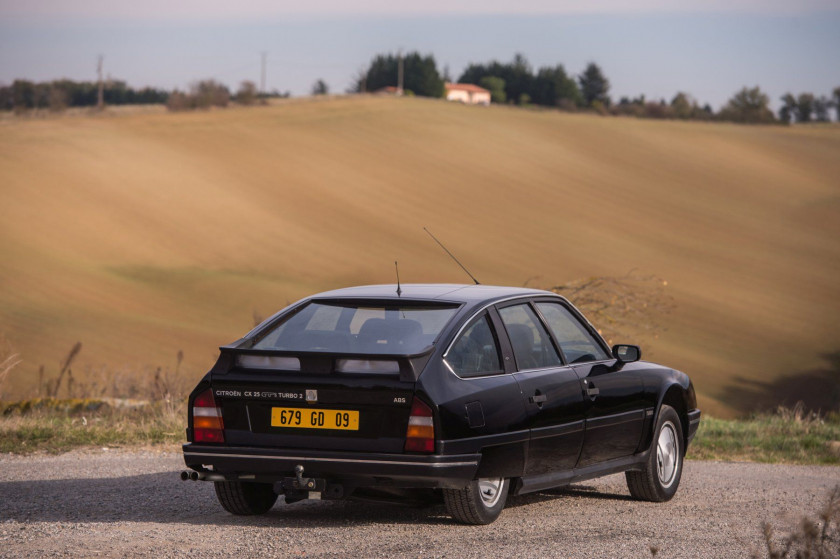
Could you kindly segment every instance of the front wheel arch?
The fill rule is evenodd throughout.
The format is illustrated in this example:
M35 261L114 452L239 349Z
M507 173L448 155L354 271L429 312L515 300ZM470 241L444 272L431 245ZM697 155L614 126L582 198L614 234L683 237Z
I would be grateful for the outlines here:
M640 470L632 470L625 472L628 488L632 496L637 499L655 502L663 502L671 499L679 487L684 464L684 438L679 417L675 410L666 404L661 407L654 428L654 433L645 462Z
M658 424L660 414L664 406L669 406L676 412L679 419L682 433L681 450L684 456L687 451L689 426L687 397L686 390L680 385L674 384L667 389L658 404L656 413L650 426L650 430L646 435L646 443L643 448L649 448L654 442L655 431Z

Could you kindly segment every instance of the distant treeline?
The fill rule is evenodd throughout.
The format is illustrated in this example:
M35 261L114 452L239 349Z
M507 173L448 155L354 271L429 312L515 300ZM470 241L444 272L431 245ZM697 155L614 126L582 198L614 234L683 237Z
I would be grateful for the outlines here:
M598 65L592 61L579 76L568 73L562 64L542 67L535 71L522 54L516 54L510 62L471 63L460 76L458 82L478 85L490 91L492 103L548 107L571 111L591 111L606 115L618 115L663 119L717 120L746 123L829 122L831 110L835 110L840 121L840 87L835 88L829 97L806 92L795 95L787 93L780 98L782 105L776 116L771 109L769 97L757 86L741 88L717 113L708 103L702 105L687 92L677 92L671 100L621 97L616 103L610 95L610 82ZM243 81L234 95L225 85L215 80L196 81L185 91L150 88L132 89L123 81L110 80L104 83L103 96L105 105L146 104L166 104L170 110L185 110L227 106L230 100L246 106L273 97L290 97L290 92L259 93L253 81ZM446 68L441 74L433 56L412 52L403 55L379 54L355 76L348 93L374 92L398 86L398 76L402 73L404 94L432 97L445 96L445 83L454 81ZM32 109L62 110L68 107L89 107L98 105L98 84L94 82L77 82L70 80L39 82L16 80L9 86L0 86L0 110L26 111ZM330 92L327 84L319 79L313 85L311 94L320 95Z
M78 82L64 79L47 82L35 82L24 80L15 80L11 85L0 87L0 109L5 110L47 109L60 110L69 107L85 107L96 106L98 102L98 84L94 82ZM104 83L103 92L104 103L110 105L143 104L155 104L166 103L170 93L164 90L147 87L138 90L127 86L126 82L110 80Z
M214 80L205 80L194 82L186 92L177 90L170 91L148 87L140 89L131 88L123 81L109 80L103 83L103 100L105 105L164 104L172 110L178 110L216 106L223 107L232 99L244 104L251 104L262 98L271 97L288 97L289 93L274 92L267 94L258 94L254 82L244 81L235 95L232 95L226 86ZM34 109L48 109L54 111L60 111L70 107L93 107L98 105L98 82L80 82L64 79L47 82L35 82L24 80L15 80L10 86L0 86L0 110L15 111L24 111Z
M195 109L204 109L212 107L227 107L230 101L234 101L241 105L252 105L258 102L264 102L268 98L286 98L291 96L290 92L281 93L276 90L270 93L259 93L253 81L243 81L235 94L231 94L230 90L223 84L215 80L210 79L194 82L186 92L182 92L176 89L170 95L166 103L169 110L177 111Z
M490 91L492 102L553 107L571 111L586 110L607 114L666 119L720 120L735 122L754 123L829 121L831 108L836 109L840 121L840 87L834 89L831 97L803 93L796 97L789 93L781 98L783 105L777 117L770 108L768 96L757 87L745 87L735 93L725 106L716 113L709 104L700 105L688 92L677 92L671 100L648 100L644 95L634 98L622 97L616 102L610 97L610 82L596 63L589 63L581 75L575 76L567 72L562 64L542 67L535 71L522 54L516 54L511 62L505 63L494 61L470 64L458 78L458 82L478 85ZM415 51L403 56L403 87L406 94L433 97L443 96L445 82L453 81L446 69L441 75L432 55L423 56ZM392 53L376 55L367 69L361 71L353 81L350 92L373 92L389 86L397 86L400 57Z

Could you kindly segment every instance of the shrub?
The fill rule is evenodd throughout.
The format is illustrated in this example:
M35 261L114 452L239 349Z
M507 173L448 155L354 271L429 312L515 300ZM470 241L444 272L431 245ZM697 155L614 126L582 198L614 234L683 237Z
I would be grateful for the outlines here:
M256 102L258 95L256 85L252 81L245 81L241 82L239 89L236 94L236 102L243 105L252 105Z

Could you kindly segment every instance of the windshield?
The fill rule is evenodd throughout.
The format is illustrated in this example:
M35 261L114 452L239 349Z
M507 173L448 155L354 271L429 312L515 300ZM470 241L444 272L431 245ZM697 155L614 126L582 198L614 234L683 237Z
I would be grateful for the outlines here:
M445 325L457 311L457 306L420 306L384 304L366 304L311 302L299 311L273 328L254 345L253 349L275 349L289 351L312 351L337 353L384 354L397 354L408 355L418 353L433 343Z

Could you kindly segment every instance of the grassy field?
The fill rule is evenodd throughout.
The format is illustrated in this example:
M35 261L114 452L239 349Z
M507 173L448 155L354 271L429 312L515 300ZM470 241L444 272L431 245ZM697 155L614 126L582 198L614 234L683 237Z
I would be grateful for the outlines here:
M78 448L120 448L150 445L166 445L173 446L185 442L186 415L186 400L161 401L128 407L106 404L101 400L91 399L61 399L39 398L12 403L0 403L0 453L32 454L36 452L59 453Z
M693 378L704 410L720 417L730 416L778 388L786 376L825 368L821 355L840 350L840 129L836 126L755 127L712 123L662 122L499 107L477 108L431 100L361 97L192 113L11 120L0 121L0 331L22 359L1 388L7 398L34 394L41 364L47 377L57 375L60 361L77 340L84 344L72 368L77 382L146 382L158 366L174 372L178 350L185 352L178 374L188 386L212 364L217 346L236 339L253 325L254 315L264 316L313 291L355 284L393 282L393 261L398 259L403 282L464 282L467 278L421 230L426 225L446 243L483 283L548 287L595 275L652 274L665 279L676 308L660 321L668 330L641 340L647 357L687 371Z
M689 448L689 458L704 460L728 460L772 463L823 464L840 465L840 417L835 415L821 419L799 419L771 414L764 414L741 420L727 420L707 417L702 420L700 430Z
M166 445L174 448L185 441L186 401L179 399L162 400L141 405L136 400L132 406L124 405L125 400L113 400L109 403L94 399L51 399L47 398L0 404L0 452L27 454L35 452L59 453L73 449L94 447L125 448L147 445ZM688 459L750 461L754 462L840 465L840 415L835 413L824 417L808 416L785 409L775 413L755 415L746 419L732 420L704 417L699 430L689 449Z

